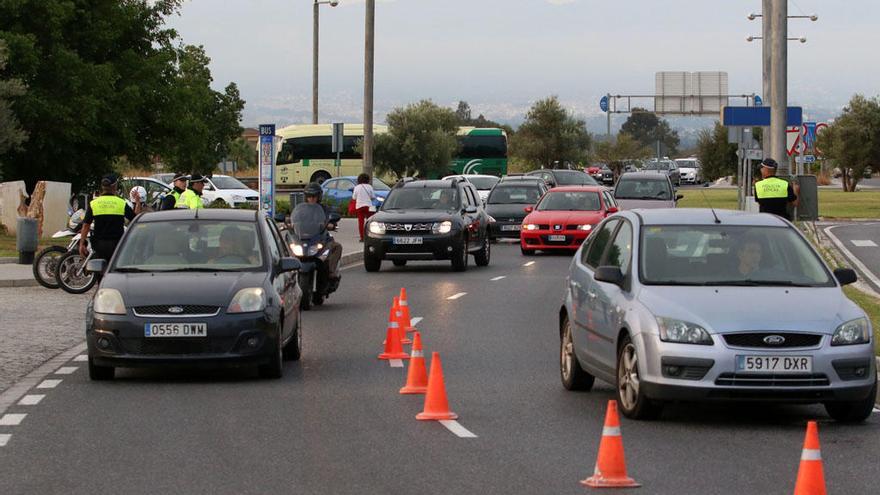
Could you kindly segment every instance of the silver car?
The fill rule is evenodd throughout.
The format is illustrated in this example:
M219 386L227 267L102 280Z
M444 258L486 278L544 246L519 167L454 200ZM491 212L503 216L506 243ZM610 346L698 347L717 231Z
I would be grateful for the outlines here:
M573 258L560 313L561 377L566 389L591 389L595 378L617 385L619 407L628 418L656 417L665 401L694 400L756 400L797 403L823 403L829 415L839 421L861 421L870 416L877 388L872 327L864 312L844 295L840 286L855 282L855 272L849 269L830 270L795 226L773 215L702 209L627 210L606 219L587 239Z

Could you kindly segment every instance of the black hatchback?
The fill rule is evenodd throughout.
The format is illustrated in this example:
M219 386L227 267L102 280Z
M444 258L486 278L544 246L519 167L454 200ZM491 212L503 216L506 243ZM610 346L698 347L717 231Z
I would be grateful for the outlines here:
M526 207L535 206L548 188L542 180L505 180L495 185L488 197L486 203L486 211L494 220L490 225L490 239L495 240L501 238L519 239L523 220L526 215Z
M451 260L453 271L466 271L469 255L473 255L478 266L489 265L491 250L488 231L490 218L485 211L473 184L459 177L445 180L423 180L403 182L394 187L380 209L365 226L364 265L367 272L379 271L383 260L389 259L397 266L404 266L409 260Z
M271 378L282 377L282 359L299 359L301 351L300 296L296 273L300 261L292 258L275 225L265 214L248 210L188 209L142 214L131 224L111 261L92 260L87 268L91 271L107 271L87 310L86 336L90 379L96 380L113 379L116 367L165 366L175 364L209 364L257 365L260 376Z

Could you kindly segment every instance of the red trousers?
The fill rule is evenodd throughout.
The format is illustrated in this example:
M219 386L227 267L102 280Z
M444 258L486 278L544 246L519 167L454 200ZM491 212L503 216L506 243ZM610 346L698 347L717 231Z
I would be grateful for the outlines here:
M364 227L366 219L373 215L369 210L369 206L365 206L357 209L358 227L360 239L363 240L364 238Z

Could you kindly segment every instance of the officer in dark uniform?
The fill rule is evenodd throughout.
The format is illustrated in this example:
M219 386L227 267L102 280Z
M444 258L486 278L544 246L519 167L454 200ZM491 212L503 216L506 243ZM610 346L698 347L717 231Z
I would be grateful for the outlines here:
M172 191L165 196L162 201L159 209L161 211L174 209L176 207L180 197L186 190L188 177L187 174L177 173L173 179L172 183L173 187Z
M790 182L776 177L776 172L778 165L776 161L771 158L767 158L762 161L761 166L761 174L763 179L755 183L754 190L755 198L759 205L759 212L775 214L786 219L791 220L787 207L790 203L796 205L798 197L796 189Z
M88 255L87 240L94 221L94 233L91 240L91 244L95 254L94 259L110 260L124 232L125 221L134 219L141 211L142 202L139 197L134 198L135 210L131 208L125 200L116 195L117 191L117 177L112 174L103 177L101 181L102 194L91 201L88 206L85 213L79 248L80 255L84 258Z

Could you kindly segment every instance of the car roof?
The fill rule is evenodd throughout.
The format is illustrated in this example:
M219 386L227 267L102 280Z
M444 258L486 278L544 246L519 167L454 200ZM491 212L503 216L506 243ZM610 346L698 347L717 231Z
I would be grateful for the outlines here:
M736 210L715 209L714 214L710 208L660 208L656 209L635 209L626 211L639 215L642 225L716 225L715 214L721 222L719 225L785 227L789 224L779 217L773 214L745 212Z
M449 188L455 184L455 182L448 180L413 180L415 181L406 182L400 187L407 188Z
M471 178L498 178L497 176L486 174L454 174L443 177L444 181L446 179L456 178L461 177L466 179Z
M145 213L138 217L138 222L154 222L184 220L191 220L195 219L197 214L199 220L220 220L243 221L256 221L260 214L257 210L204 208L196 210L184 208Z
M668 176L666 174L657 172L646 172L641 171L637 172L628 172L621 175L619 180L623 180L625 178L628 180L640 179L651 180L666 181Z
M577 186L574 185L570 186L559 186L552 189L548 192L596 192L598 193L607 190L607 188L603 186L595 186L589 185Z

